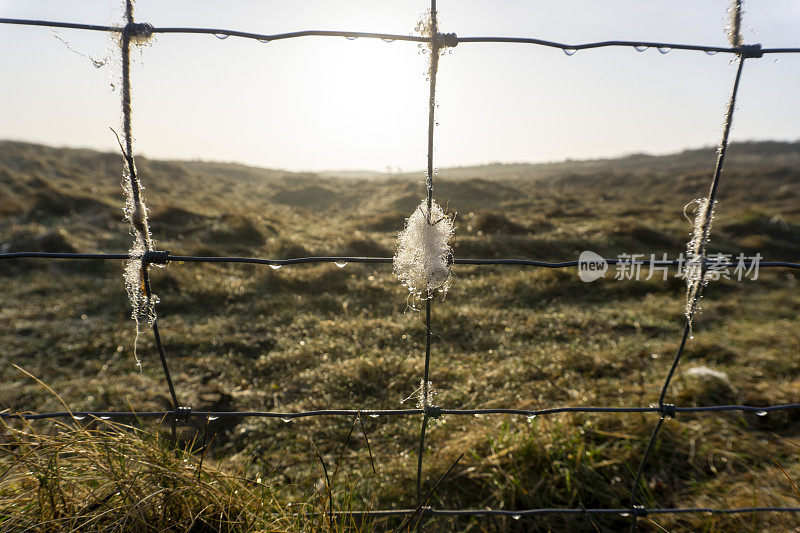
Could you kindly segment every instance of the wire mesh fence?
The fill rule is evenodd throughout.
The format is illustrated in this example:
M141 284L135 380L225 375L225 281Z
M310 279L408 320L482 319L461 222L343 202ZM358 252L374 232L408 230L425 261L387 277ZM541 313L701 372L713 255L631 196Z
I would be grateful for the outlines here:
M341 514L378 517L402 515L421 518L425 516L509 516L514 518L556 514L571 515L611 515L630 517L630 530L637 530L637 519L649 515L699 513L724 514L800 512L800 507L684 508L649 508L640 503L642 479L665 420L680 413L747 412L763 413L800 409L797 403L766 406L735 405L683 406L666 403L669 386L683 356L710 268L736 265L728 261L711 260L707 251L714 206L726 155L739 85L746 60L760 58L767 54L800 53L800 48L763 48L758 44L743 44L736 27L729 47L645 41L609 41L569 44L524 37L461 36L439 32L436 0L432 0L423 36L377 33L313 30L276 34L260 34L220 28L158 27L135 21L132 0L125 0L125 25L105 26L53 21L0 18L0 24L35 26L105 32L119 35L122 63L122 137L120 145L124 160L125 185L129 203L125 208L136 243L128 254L29 252L24 251L0 253L0 260L31 259L68 260L126 260L142 284L132 289L145 308L141 320L151 327L172 403L172 410L135 412L67 411L43 413L23 412L1 412L0 418L30 420L67 418L112 420L157 419L170 423L174 436L177 423L196 419L256 417L288 420L311 417L359 417L366 415L421 418L416 475L416 507L404 509L334 511L332 500L327 511L331 516ZM157 316L147 314L154 304L148 271L151 265L163 266L170 262L193 263L246 263L273 267L313 263L393 263L393 257L326 256L279 259L248 257L208 257L172 255L170 251L153 249L133 154L132 95L130 68L130 51L137 41L159 33L215 35L219 38L236 37L265 42L315 36L377 39L425 44L428 48L430 63L427 135L426 214L429 225L434 198L434 134L438 64L441 50L468 43L516 43L558 48L570 56L579 50L612 47L629 47L641 51L652 48L664 53L674 50L701 51L710 54L731 54L738 64L725 116L725 122L709 191L699 206L693 238L688 247L697 269L687 274L688 293L683 334L655 405L634 407L558 407L532 410L508 408L452 409L432 404L430 390L432 297L425 298L425 345L420 408L406 409L337 409L294 412L260 411L202 411L183 406L171 376L168 357L159 333ZM532 416L556 415L562 413L658 414L658 419L641 459L630 490L629 504L626 508L456 509L437 509L427 505L431 494L455 465L450 468L427 495L422 493L423 461L429 420L445 416L468 416L498 414ZM563 269L579 267L580 261L549 262L532 259L486 259L449 257L448 265L504 266ZM800 263L777 261L759 261L758 268L800 269ZM626 263L664 267L682 266L681 261L668 260L644 262L635 259ZM741 1L733 2L736 20L741 22ZM606 264L619 264L622 260L607 258Z

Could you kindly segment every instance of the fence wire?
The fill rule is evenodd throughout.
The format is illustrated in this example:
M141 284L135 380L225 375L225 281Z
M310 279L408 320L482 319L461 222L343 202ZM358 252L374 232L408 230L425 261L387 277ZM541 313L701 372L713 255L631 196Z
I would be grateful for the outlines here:
M46 413L1 412L0 420L39 420L64 418L110 420L157 419L171 424L174 439L177 422L203 419L242 417L293 419L328 416L359 417L363 415L382 416L421 416L416 482L416 507L407 509L335 511L331 502L327 514L372 517L408 516L494 516L518 518L545 515L614 515L631 518L629 530L636 531L638 518L650 515L699 513L723 515L776 512L800 512L800 507L694 508L649 508L639 504L637 499L645 469L666 418L682 413L747 412L763 415L769 412L800 409L800 402L768 406L726 405L695 407L666 404L667 392L691 334L691 321L702 293L706 273L711 264L719 267L752 266L753 262L712 261L705 252L716 194L723 168L739 85L746 59L759 58L766 54L785 54L800 53L797 47L762 48L760 44L742 44L738 38L732 41L738 45L728 47L662 42L614 40L575 44L569 44L527 37L459 37L456 33L439 33L436 0L431 0L427 35L406 35L364 32L309 30L275 34L263 34L218 28L160 27L134 21L133 0L125 0L125 26L96 25L55 21L0 18L0 24L86 30L120 34L122 66L123 157L134 201L138 202L140 186L133 155L132 94L130 71L131 40L156 34L207 34L221 39L235 37L267 42L306 37L338 37L376 39L427 44L430 53L427 152L426 194L428 224L434 196L434 133L438 66L440 49L470 43L499 43L528 44L560 49L570 56L579 50L614 47L629 47L641 52L653 48L664 54L672 50L702 51L711 55L719 53L736 55L738 63L713 176L704 207L699 251L700 281L696 291L690 292L685 327L677 352L661 389L658 404L645 407L601 407L567 406L530 410L508 408L450 409L430 404L430 385L432 298L426 299L425 312L426 337L421 409L331 409L297 412L251 411L198 411L181 405L170 373L167 356L158 329L157 319L152 322L153 334L173 406L173 410L140 412L67 411ZM428 420L445 416L467 416L499 414L531 417L562 413L654 413L660 416L643 454L631 489L629 507L614 509L558 508L514 510L486 509L436 509L427 505L428 498L446 475L441 478L427 496L423 498L421 482ZM172 255L170 251L154 250L147 246L141 257L141 277L147 298L152 297L148 271L150 264L185 263L243 263L276 266L316 263L393 263L393 258L371 257L309 257L282 259L239 257L207 257ZM130 254L66 253L20 251L0 254L0 259L128 260L136 259ZM456 265L570 268L579 266L579 261L552 262L520 258L498 259L456 258L450 262ZM607 264L647 265L665 267L683 265L681 260L635 260L605 259ZM758 261L758 268L800 269L800 263L776 261ZM735 9L741 10L741 2L734 2Z

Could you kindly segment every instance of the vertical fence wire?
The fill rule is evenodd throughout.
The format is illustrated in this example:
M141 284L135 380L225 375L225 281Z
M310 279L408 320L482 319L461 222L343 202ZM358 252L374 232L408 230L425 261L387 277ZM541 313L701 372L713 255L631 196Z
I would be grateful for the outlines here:
M428 116L426 195L427 207L426 220L428 224L432 224L431 214L433 201L434 179L434 138L436 98L436 83L439 59L439 50L437 8L436 0L431 0L430 6L429 33L430 42L429 49L430 58ZM421 390L423 411L421 424L416 481L416 496L417 508L421 513L423 504L422 495L422 471L425 446L426 429L429 416L430 385L429 380L432 335L431 330L431 314L432 294L428 292L425 304L425 323L426 337L423 379Z
M665 398L672 379L681 359L692 330L692 321L698 307L698 303L701 297L708 266L706 259L707 246L712 218L713 207L715 202L719 183L728 146L740 81L746 56L741 54L738 60L738 64L731 93L726 112L722 136L718 151L718 155L713 176L702 215L701 237L698 251L700 266L698 285L694 292L689 291L688 295L691 299L686 315L686 322L682 338L675 356L660 393L658 407L661 414L642 457L631 489L630 502L631 509L637 509L636 500L646 464L659 435L666 417L673 413L675 409L669 409L665 403ZM634 533L637 529L638 512L632 512L630 531Z
M125 0L125 20L126 24L121 34L121 59L122 81L121 98L124 142L125 146L124 155L134 206L141 206L141 188L139 178L136 171L133 148L132 103L131 75L130 71L131 41L135 26L133 0ZM179 403L159 331L156 317L153 321L152 326L156 346L173 405L173 409L178 410ZM142 284L148 303L152 298L152 291L148 272L149 268L149 252L153 252L150 239L144 238L145 251L141 263L141 272ZM175 432L175 420L172 424L173 439Z

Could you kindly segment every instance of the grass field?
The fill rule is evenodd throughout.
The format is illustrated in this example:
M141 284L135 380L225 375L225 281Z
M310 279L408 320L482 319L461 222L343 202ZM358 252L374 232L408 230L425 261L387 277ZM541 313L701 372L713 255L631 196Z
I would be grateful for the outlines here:
M153 424L133 433L111 426L76 430L46 422L7 424L0 458L0 531L38 522L41 530L62 530L63 525L112 528L114 516L124 512L130 527L275 530L320 528L323 518L279 516L294 510L324 509L328 496L320 459L336 477L331 484L335 509L414 507L419 418L364 417L363 428L346 417L326 417L291 421L246 419L210 425L206 452L174 453ZM202 410L297 410L415 406L424 355L424 316L387 265L305 265L280 268L174 263L151 271L162 334L181 403ZM450 293L433 302L431 378L437 404L451 408L586 406L646 406L656 401L684 327L685 283L679 278L581 283L576 270L455 266ZM708 149L666 156L541 165L505 165L441 170L434 194L456 217L455 257L573 260L585 249L601 255L683 253L692 227L681 213L685 204L706 194L716 156ZM397 232L424 194L424 175L329 177L211 163L140 160L138 164L157 245L176 254L282 258L322 255L392 256ZM0 410L62 411L61 399L74 410L164 410L171 406L151 332L139 337L140 372L133 359L134 329L119 262L0 261ZM423 484L429 489L463 452L464 458L436 490L430 505L445 508L627 507L631 480L658 415L595 415L443 417L430 423ZM739 403L759 406L800 401L797 322L800 294L792 271L764 269L756 281L717 281L708 286L684 359L668 393L668 402L686 406ZM645 500L655 507L800 505L800 412L785 411L764 416L732 413L669 418L644 476ZM121 156L0 141L0 246L3 251L67 251L125 253L132 242L122 217ZM800 242L800 143L732 144L719 192L710 252L761 254L765 260L797 261ZM615 531L627 526L627 518L546 515L532 519L437 519L426 522L428 530ZM645 531L772 531L800 529L800 516L785 514L710 515L651 516L641 521ZM400 522L359 523L343 521L340 529L387 529ZM14 366L39 378L59 397ZM693 370L705 366L725 376Z

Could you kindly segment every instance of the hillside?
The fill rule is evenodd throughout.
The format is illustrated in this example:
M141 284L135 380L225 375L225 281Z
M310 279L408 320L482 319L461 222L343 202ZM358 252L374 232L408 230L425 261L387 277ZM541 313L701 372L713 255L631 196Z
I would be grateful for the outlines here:
M172 264L152 272L161 330L181 403L202 410L296 410L413 406L422 371L425 333L422 317L387 265L304 265L277 270L251 265ZM685 287L679 278L582 283L574 270L456 266L450 293L433 303L432 377L436 404L453 408L492 407L541 408L562 405L645 406L655 402L682 333ZM706 194L716 156L711 148L664 156L637 155L611 160L441 169L434 192L440 204L456 214L455 257L570 260L586 249L611 258L623 253L681 253L692 229L681 212L687 203ZM391 256L403 222L424 195L423 175L331 177L218 163L137 160L157 245L176 254L282 258L321 255ZM138 340L142 371L136 369L132 352L135 332L118 262L0 260L0 410L63 410L59 399L11 365L17 365L41 379L75 410L163 410L171 406L150 332ZM443 417L431 425L424 484L429 490L462 452L465 458L437 490L431 504L441 508L626 507L634 471L657 417L598 415ZM277 502L325 502L317 449L331 472L341 461L334 502L338 509L413 505L419 419L364 418L365 431L351 431L352 419L331 417L293 421L247 419L208 428L216 435L204 459L250 480L260 478ZM668 396L677 405L747 404L760 406L800 401L799 341L795 332L800 300L793 272L764 269L756 281L719 280L709 286L684 359ZM687 415L668 420L645 476L647 500L654 506L800 505L790 481L800 479L798 412L786 411L760 416L730 413ZM68 251L125 253L132 242L123 219L120 155L0 141L0 249L4 251ZM712 231L712 252L759 254L768 260L800 261L800 143L761 142L731 145ZM649 516L652 530L773 530L800 526L793 515L732 516ZM547 515L533 519L469 522L477 530L618 530L627 524L622 518ZM38 485L28 511L58 517L60 503L47 501ZM0 520L15 515L8 502L18 477L0 480ZM463 518L431 518L433 531L467 527ZM99 498L100 478L80 487ZM0 471L15 457L0 450ZM106 500L125 505L118 491ZM35 423L36 431L49 432L47 422ZM8 427L1 438L14 441Z

